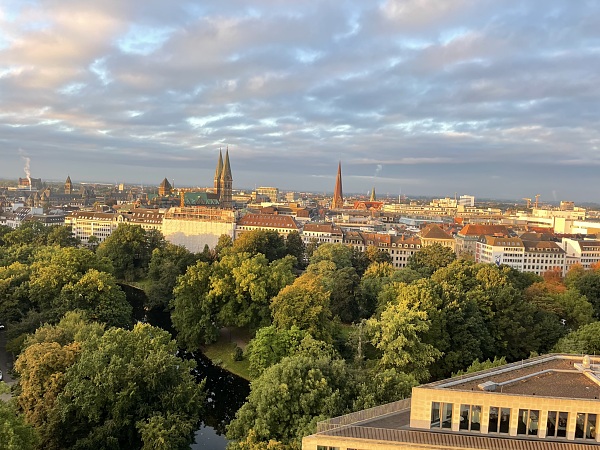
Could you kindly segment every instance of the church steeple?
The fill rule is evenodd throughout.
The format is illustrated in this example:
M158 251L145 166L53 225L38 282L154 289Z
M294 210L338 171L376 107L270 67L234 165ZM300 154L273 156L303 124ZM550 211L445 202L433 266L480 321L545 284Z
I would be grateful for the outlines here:
M232 176L229 157L228 148L226 150L225 160L222 169L220 180L220 199L222 206L229 209L232 205Z
M223 161L222 152L220 148L219 153L219 157L218 162L215 173L214 180L214 186L215 192L220 199L221 193L221 183L220 183L223 170Z
M373 185L373 188L371 192L370 201L372 202L376 201L375 187Z
M65 182L64 189L64 193L70 195L72 194L72 184L69 174Z
M342 185L341 164L341 160L338 165L338 169L332 204L332 209L339 209L343 208L344 201L343 198Z

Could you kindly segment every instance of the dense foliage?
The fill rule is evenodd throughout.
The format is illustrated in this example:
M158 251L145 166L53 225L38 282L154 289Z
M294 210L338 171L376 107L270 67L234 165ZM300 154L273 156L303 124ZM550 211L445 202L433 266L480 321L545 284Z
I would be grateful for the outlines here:
M139 281L147 288L149 300L143 307L170 310L178 345L192 351L217 340L223 327L242 327L254 335L243 354L254 378L249 398L227 430L234 449L299 448L301 436L313 432L318 420L404 398L416 384L553 351L599 353L600 270L574 266L566 276L552 270L543 277L520 273L506 266L487 265L456 258L448 248L432 245L413 255L406 269L395 270L388 254L373 246L361 252L341 244L304 245L298 233L291 233L287 240L273 232L249 231L234 242L227 236L220 237L217 247L195 254L165 241L159 233L124 224L96 249L79 247L66 228L45 228L29 224L15 231L0 227L0 317L9 322L9 348L19 356L15 367L19 373L18 410L0 410L23 444L40 448L187 448L201 410L202 391L190 376L191 365L177 357L175 342L162 330L145 325L132 326L132 310L117 282Z

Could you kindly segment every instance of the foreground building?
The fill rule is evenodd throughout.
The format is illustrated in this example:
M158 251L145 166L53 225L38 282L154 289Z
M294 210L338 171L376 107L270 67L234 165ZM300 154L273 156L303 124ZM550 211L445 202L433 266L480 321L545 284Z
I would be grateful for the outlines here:
M597 429L600 412L600 358L556 354L542 356L528 360L432 383L413 388L412 398L320 422L316 434L303 438L302 450L326 450L375 449L379 450L428 449L449 450L453 449L578 450L598 450L600 442Z

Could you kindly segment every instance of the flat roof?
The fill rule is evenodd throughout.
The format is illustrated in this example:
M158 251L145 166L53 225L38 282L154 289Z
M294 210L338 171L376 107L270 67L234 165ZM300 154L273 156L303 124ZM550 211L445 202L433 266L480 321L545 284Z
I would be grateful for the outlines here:
M523 395L535 395L553 397L577 399L600 399L600 358L590 357L591 367L587 369L582 368L583 356L554 354L501 366L484 371L444 380L420 386L424 388L445 389L464 391L486 391L481 385L486 384L491 387L490 392Z

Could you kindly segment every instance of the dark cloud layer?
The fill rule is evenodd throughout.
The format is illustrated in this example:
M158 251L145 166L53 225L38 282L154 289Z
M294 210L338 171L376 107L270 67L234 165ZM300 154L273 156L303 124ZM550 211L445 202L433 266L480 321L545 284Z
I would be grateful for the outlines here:
M23 174L23 155L30 157L33 176L51 179L122 181L157 184L165 175L182 185L210 185L219 147L230 146L235 186L276 185L283 189L332 191L337 162L342 159L345 191L365 192L375 185L378 192L438 195L471 194L485 197L518 198L541 194L542 198L599 201L593 187L600 164L600 28L600 4L594 1L542 0L535 1L447 0L328 1L292 2L282 0L177 2L145 1L7 0L0 9L0 177L14 178Z

